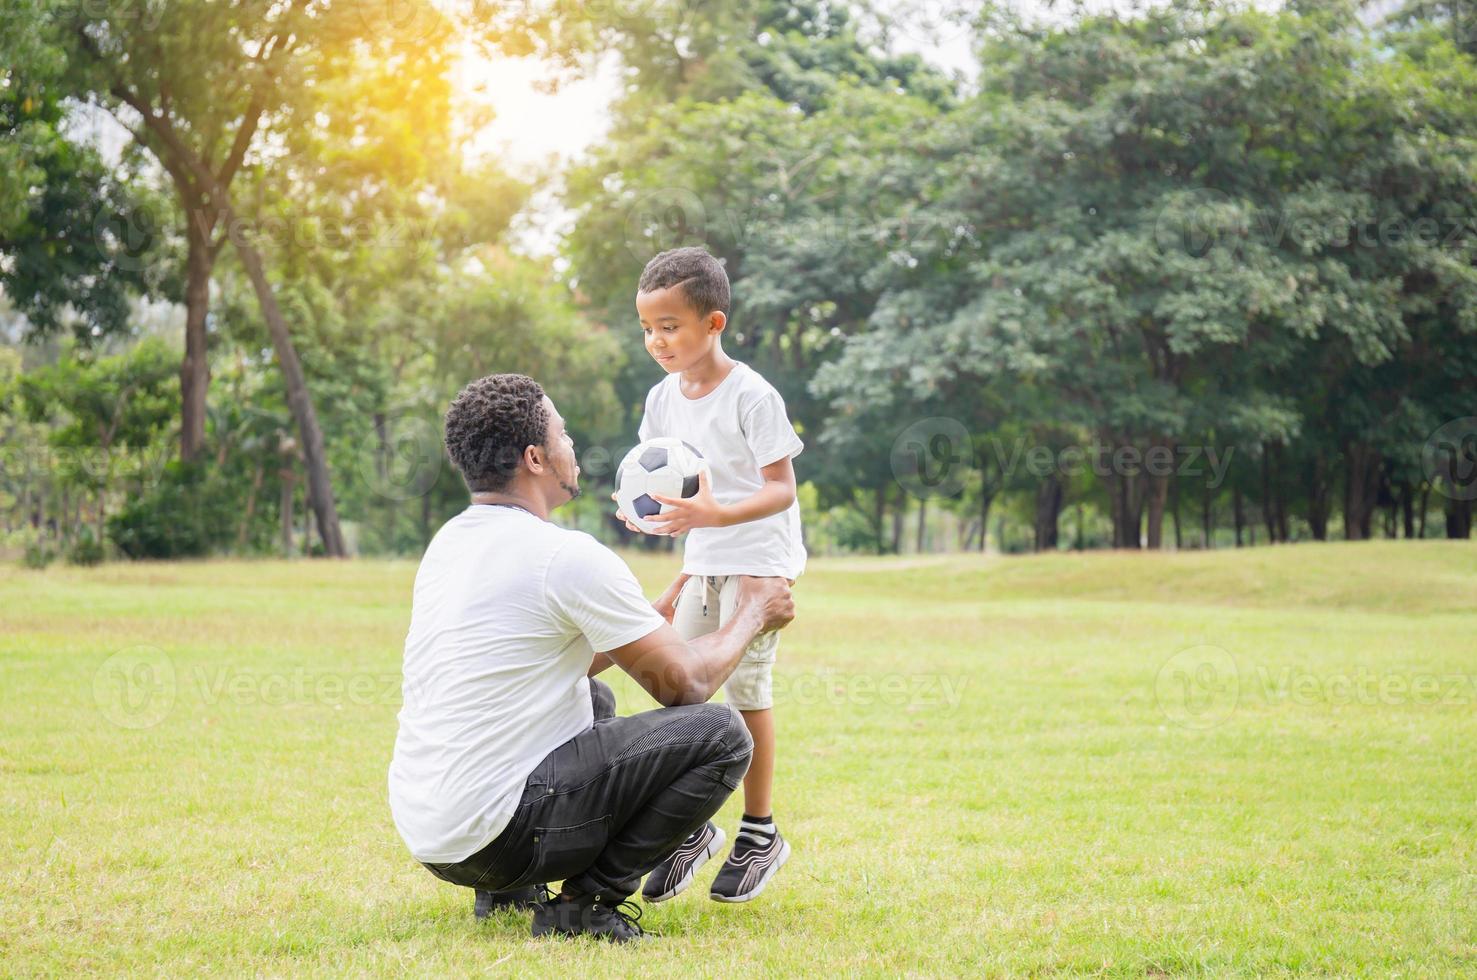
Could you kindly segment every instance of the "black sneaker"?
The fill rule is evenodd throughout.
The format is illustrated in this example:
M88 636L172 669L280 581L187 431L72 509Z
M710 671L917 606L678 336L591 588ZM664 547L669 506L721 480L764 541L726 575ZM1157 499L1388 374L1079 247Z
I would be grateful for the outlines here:
M532 936L536 938L547 935L571 936L590 935L600 939L622 943L642 939L645 933L637 923L641 914L640 908L628 900L610 906L598 895L570 899L557 896L535 907L532 923Z
M734 903L746 902L758 896L790 855L790 847L776 830L772 836L760 833L741 827L733 849L712 884L709 896L716 901Z
M698 870L721 849L725 839L723 831L710 821L693 833L676 851L653 870L645 882L642 892L643 899L649 903L658 903L673 898L689 886Z
M477 920L485 919L495 912L506 910L526 911L549 899L551 895L546 886L540 884L510 891L497 892L480 889L475 889L475 900L474 915Z

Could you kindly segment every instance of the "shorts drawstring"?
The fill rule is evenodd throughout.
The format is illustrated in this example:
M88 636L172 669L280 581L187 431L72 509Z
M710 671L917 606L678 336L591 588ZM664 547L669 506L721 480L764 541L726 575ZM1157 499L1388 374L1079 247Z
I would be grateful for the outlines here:
M707 576L700 576L700 582L703 598L703 617L705 620L708 616L708 589Z

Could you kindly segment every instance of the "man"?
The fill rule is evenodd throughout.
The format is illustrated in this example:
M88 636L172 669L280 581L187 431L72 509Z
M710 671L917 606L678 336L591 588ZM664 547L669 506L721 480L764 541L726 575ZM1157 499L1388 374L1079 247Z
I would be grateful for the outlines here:
M622 905L649 872L710 818L740 783L749 764L753 744L737 711L705 702L721 687L757 634L781 628L793 618L793 605L783 578L744 579L734 619L715 633L685 643L644 598L628 566L591 537L550 523L549 512L578 495L578 465L561 416L537 383L522 375L495 375L471 383L459 394L446 415L446 449L470 490L472 506L440 528L418 568L404 662L404 704L388 780L392 815L411 853L440 879L477 889L479 913L501 905L534 906L533 934L590 934L622 942L642 934ZM664 707L633 716L615 717L612 691L593 676L613 663L626 671ZM563 881L559 895L535 902L544 882Z

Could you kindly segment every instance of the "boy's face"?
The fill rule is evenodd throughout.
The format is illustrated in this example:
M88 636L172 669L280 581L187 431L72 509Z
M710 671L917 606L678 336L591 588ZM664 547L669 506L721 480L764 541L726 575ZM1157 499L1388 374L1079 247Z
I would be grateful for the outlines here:
M681 372L708 355L717 343L726 322L725 314L716 310L704 315L697 312L686 296L682 286L678 284L667 288L637 293L636 304L647 352L669 373Z

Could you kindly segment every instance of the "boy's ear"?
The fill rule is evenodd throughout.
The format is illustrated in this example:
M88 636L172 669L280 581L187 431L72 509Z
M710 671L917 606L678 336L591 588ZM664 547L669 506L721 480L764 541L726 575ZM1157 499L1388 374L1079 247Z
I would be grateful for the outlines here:
M715 310L708 315L708 329L709 333L719 333L726 327L726 314L721 311Z

